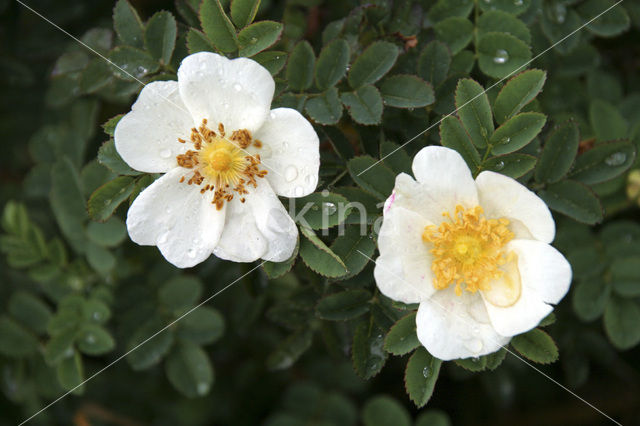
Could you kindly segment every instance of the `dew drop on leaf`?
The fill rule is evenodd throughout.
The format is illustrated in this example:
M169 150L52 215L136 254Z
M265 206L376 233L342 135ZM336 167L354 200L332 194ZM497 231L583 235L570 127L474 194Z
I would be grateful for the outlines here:
M627 157L625 153L621 152L616 152L607 157L604 161L608 166L618 166L622 165L626 161Z
M498 49L495 54L494 58L493 59L494 63L498 64L502 64L506 63L509 59L509 55L507 51L503 49Z
M429 367L424 367L422 373L424 377L424 378L428 378L430 374L430 370Z

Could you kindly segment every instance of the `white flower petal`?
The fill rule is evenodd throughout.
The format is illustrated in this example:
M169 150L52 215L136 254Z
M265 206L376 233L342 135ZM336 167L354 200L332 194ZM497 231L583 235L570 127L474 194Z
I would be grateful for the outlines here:
M319 139L311 124L296 110L288 108L278 108L271 111L263 126L254 134L254 138L263 142L263 148L254 151L261 156L262 162L268 171L267 178L278 196L299 197L307 195L314 191L317 185L320 161L319 152Z
M199 186L179 182L180 178L190 171L180 168L174 168L147 187L135 200L129 209L127 217L127 229L132 240L141 245L157 245L164 257L175 266L182 268L194 266L209 257L219 240L225 220L225 209L218 211L211 201L211 194L201 195Z
M559 302L568 291L571 281L571 268L566 259L554 248L548 244L532 240L514 240L507 245L506 249L516 253L521 285L521 295L516 303L508 307L499 307L494 305L485 297L486 308L494 328L501 334L505 336L512 336L526 332L537 326L554 308L547 303L555 304Z
M474 207L477 203L477 193L471 172L463 159L456 151L448 148L436 146L431 146L421 149L415 156L412 165L412 171L418 182L425 187L425 193L429 195L432 201L443 207L447 207L452 212L458 204L468 207Z
M245 129L254 132L260 127L268 115L275 86L274 80L266 69L253 60L246 58L228 59L212 52L200 52L188 56L183 60L178 71L178 80L181 97L194 118L199 124L204 117L209 121L209 127L216 131L218 123L223 123L227 132L240 129Z
M394 191L385 204L385 211L395 205L408 209L421 215L432 224L437 225L443 221L443 213L447 211L453 215L456 205L460 204L467 208L479 205L474 185L463 187L454 183L452 176L442 176L429 183L417 182L407 174L401 173L396 178Z
M438 291L429 299L421 303L417 315L416 321L418 338L422 344L433 356L443 360L449 360L482 356L496 351L509 342L509 338L499 335L493 328L489 320L480 295L476 293L463 292L461 296L456 296L453 285L448 288Z
M214 251L215 255L221 258L238 262L251 262L260 258L276 262L281 262L290 258L295 248L298 236L297 227L269 185L267 181L260 179L257 188L248 187L249 194L244 195L246 201L242 203L237 195L229 204L227 211L227 220L219 243Z
M378 244L381 256L376 260L374 275L378 287L385 296L404 303L418 303L430 297L435 291L431 266L432 256L421 238L425 226L429 224L422 216L401 207L392 207L385 215L383 223L380 229Z
M125 162L134 169L145 172L154 173L165 172L177 166L176 156L186 151L185 144L179 143L178 138L188 139L190 131L194 124L193 119L181 99L178 89L178 83L174 81L155 81L147 84L142 90L137 100L132 106L132 110L120 119L115 129L114 136L116 149Z
M486 171L479 174L476 179L478 195L486 217L493 218L505 217L511 221L510 229L516 233L516 238L532 238L547 243L552 242L555 235L555 224L552 216L547 206L538 196L523 185L511 178L495 172ZM525 227L528 232L524 232Z

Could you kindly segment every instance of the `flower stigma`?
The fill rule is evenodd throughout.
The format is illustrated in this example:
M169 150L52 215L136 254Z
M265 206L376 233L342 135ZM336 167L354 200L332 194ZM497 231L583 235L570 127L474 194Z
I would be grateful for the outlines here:
M505 271L499 267L516 260L514 253L505 253L504 246L514 238L514 234L508 228L509 220L505 218L493 219L486 219L480 206L467 209L457 204L453 218L449 212L444 212L443 216L447 219L438 226L432 225L425 226L421 240L434 246L429 252L434 255L431 268L434 274L434 287L439 290L446 288L455 282L455 293L460 296L463 290L461 286L464 282L464 289L475 294L478 290L490 291L492 281L503 277ZM517 286L518 292L508 299L519 296L519 286ZM513 281L509 272L508 282ZM515 289L515 285L507 286Z
M187 181L184 175L179 181L202 186L200 192L203 194L210 190L214 193L212 201L218 210L222 209L225 201L230 202L234 197L234 193L240 195L240 202L245 202L244 195L248 194L247 186L257 187L257 179L266 177L267 171L260 169L260 154L248 155L245 149L252 145L259 149L263 144L258 140L253 140L250 132L244 129L235 131L227 138L223 123L218 125L218 132L211 130L207 125L207 120L203 119L202 124L197 128L191 128L190 140L194 148L176 157L178 166L194 170ZM186 139L177 139L181 143L187 143Z

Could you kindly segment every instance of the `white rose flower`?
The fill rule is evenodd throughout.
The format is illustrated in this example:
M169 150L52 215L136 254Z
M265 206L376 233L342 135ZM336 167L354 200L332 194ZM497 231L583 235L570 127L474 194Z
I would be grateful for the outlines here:
M404 173L397 176L394 191L385 204L383 221L378 242L380 254L374 272L376 283L381 292L392 299L409 304L420 303L416 319L418 339L432 355L443 360L475 357L491 353L508 343L511 337L532 329L553 310L552 304L557 304L568 291L572 275L570 266L562 254L550 245L555 235L555 225L547 205L532 192L512 178L489 171L481 172L474 181L467 165L457 152L447 148L431 146L423 149L414 158L412 169L416 180Z
M300 197L311 193L317 185L319 165L319 140L311 124L296 110L285 108L270 109L275 83L269 72L255 61L245 58L230 60L214 53L202 52L185 57L178 71L178 81L160 81L147 84L142 90L131 111L118 122L114 135L116 149L125 162L138 171L164 174L138 196L128 211L127 226L131 239L141 245L156 245L168 261L181 268L194 266L213 254L221 258L238 262L250 262L260 258L275 262L284 261L292 255L297 239L297 228L277 196Z

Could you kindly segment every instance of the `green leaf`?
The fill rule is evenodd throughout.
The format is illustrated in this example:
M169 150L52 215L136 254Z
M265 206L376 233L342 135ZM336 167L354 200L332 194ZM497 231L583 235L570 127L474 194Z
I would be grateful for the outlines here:
M496 156L489 159L483 164L483 169L501 173L502 174L517 179L534 169L537 161L536 157L531 155L518 153L512 153L510 154Z
M634 144L625 140L620 140L599 144L595 146L577 157L572 169L569 174L570 177L589 185L606 181L615 178L630 168L634 163L636 156L636 149Z
M120 39L126 44L136 47L142 47L144 42L144 26L136 11L127 0L118 0L113 11L113 16L114 28Z
M438 22L451 16L467 17L473 8L475 3L467 0L439 0L436 4L432 6L428 13L429 19L433 22Z
M351 116L356 122L365 125L372 125L379 124L381 120L383 109L383 103L379 92L373 85L365 85L352 92L343 92L341 95L341 100Z
M588 322L592 321L600 317L603 313L610 294L610 287L606 285L600 277L591 277L593 278L583 280L577 283L575 287L572 291L572 304L577 316L582 320Z
M200 9L200 21L204 32L215 48L223 52L235 52L238 46L238 38L236 34L235 29L231 21L225 13L219 0L203 0Z
M337 237L331 246L331 250L342 259L347 269L347 274L339 279L346 279L355 276L363 270L369 261L375 250L375 243L371 237L367 233L367 228L360 226L347 226L344 230L344 234Z
M450 49L453 56L465 48L471 41L473 37L474 25L470 20L460 17L450 17L435 24L434 28L437 39L445 43Z
M416 419L415 426L451 426L451 422L449 418L445 412L439 410L431 409L421 413Z
M329 277L337 277L347 274L347 269L343 261L330 249L326 245L312 230L304 227L300 227L300 231L306 238L302 239L300 243L300 256L306 265L315 272L321 275Z
M384 349L388 352L398 356L407 354L421 345L417 337L416 330L416 312L411 312L400 319L392 326L385 338L384 345Z
M530 103L541 91L546 79L546 72L535 69L522 72L509 80L500 91L494 103L494 115L498 123L501 124L521 111L523 107Z
M363 321L358 324L354 334L352 349L352 359L354 368L357 374L366 381L379 373L386 362L387 354L383 349L384 340L383 337L383 331L373 323L369 321Z
M431 41L422 51L418 59L417 72L418 76L429 82L436 87L446 79L451 64L452 56L450 51L446 44L438 41Z
M269 21L266 20L253 23L239 32L238 37L239 55L248 57L264 50L273 45L279 39L283 29L283 25L279 22Z
M348 290L326 296L321 299L316 306L316 316L321 319L339 321L349 320L360 316L369 311L369 302L372 296L368 291L357 289L352 290Z
M384 158L383 163L389 167L395 174L406 173L411 174L411 159L404 149L399 145L390 141L383 141L380 145L380 157Z
M458 82L455 93L455 104L457 112L474 145L478 147L485 147L494 130L493 118L488 98L485 91L481 85L471 79L463 79Z
M145 32L145 47L155 59L166 65L170 63L175 45L177 33L177 25L175 19L172 14L166 11L161 11L154 14L148 21Z
M84 380L84 371L81 354L75 350L73 356L62 359L58 365L56 370L59 383L65 390L70 391L74 389L73 393L80 394L84 391L84 385L79 386Z
M403 406L394 399L388 396L383 395L379 395L368 400L363 409L362 420L365 426L411 426L411 419L409 413Z
M206 395L209 391L214 380L214 371L207 355L201 347L194 343L187 341L180 341L173 349L167 357L165 364L165 370L167 377L174 387L184 395L190 398Z
M51 171L52 185L50 196L50 202L56 220L67 240L73 247L77 251L82 251L86 241L83 231L83 225L87 218L84 195L77 171L68 158L64 157L54 164Z
M348 75L349 85L353 88L358 88L365 85L374 83L383 77L391 68L394 65L399 54L399 50L394 44L383 41L378 41L369 45L361 55L356 59L352 65Z
M513 348L526 358L534 362L544 364L548 364L556 361L559 355L557 346L551 337L545 332L539 329L534 329L526 333L516 336L510 341Z
M73 345L76 338L77 330L74 328L54 335L47 343L44 349L44 358L47 364L52 366L57 364L65 358L72 357L74 354L74 350Z
M127 230L125 224L118 217L111 217L105 223L94 222L90 222L87 227L87 235L89 239L95 243L104 247L114 247L118 245L123 241L124 241L127 235Z
M315 69L315 79L317 87L322 90L326 89L335 85L345 76L348 66L350 58L350 50L349 45L344 39L335 39L323 48L319 56Z
M168 352L174 341L174 332L170 329L166 329L163 323L157 319L151 319L138 328L130 339L127 350L131 351L127 356L127 360L133 370L138 371L147 369L158 363Z
M189 340L202 345L213 343L221 338L224 333L225 327L225 319L219 311L213 308L205 306L200 306L181 319L177 324L177 334L180 338Z
M201 296L202 292L202 284L199 279L191 276L180 275L171 279L161 286L158 292L158 300L161 305L177 316L182 314L197 303Z
M436 382L439 374L442 361L434 357L423 348L419 347L413 354L408 361L405 372L405 387L408 395L418 408L422 407L427 404L433 393Z
M102 127L105 133L110 136L113 137L115 129L115 128L120 120L124 115L125 114L119 114L115 116L114 116L108 120L103 124L102 123ZM113 141L111 141L112 143L112 147L113 145ZM122 161L121 158L120 161Z
M332 87L319 95L311 98L306 102L305 109L311 118L317 123L323 125L330 125L338 123L342 114L342 105L336 88Z
M640 307L636 301L632 299L625 299L614 295L609 299L604 312L604 325L607 335L614 346L620 350L625 350L633 347L640 342L640 327L637 326L640 322Z
M89 214L93 220L101 221L105 221L111 217L119 205L129 197L135 185L134 178L127 176L120 176L98 188L91 196L88 203L88 210Z
M529 30L525 23L520 20L509 13L498 10L491 10L482 14L478 20L477 27L478 37L482 37L485 34L491 32L497 32L510 34L521 40L528 45L531 44L531 35Z
M84 318L89 321L93 322L97 324L103 324L107 322L111 316L111 312L109 308L105 303L94 296L85 302L82 307L82 313Z
M313 73L315 61L315 56L312 46L306 41L300 41L293 49L289 58L286 71L286 78L289 85L293 90L301 91L309 88L313 81Z
M109 53L109 60L116 65L111 67L112 73L117 77L123 80L130 81L137 81L147 75L156 72L159 68L159 63L148 53L140 49L128 46L118 46Z
M539 182L556 182L562 179L566 175L574 161L576 155L578 151L579 141L579 130L575 122L567 122L554 129L545 142L541 156L535 172L535 179Z
M112 336L101 326L93 324L85 324L79 331L76 341L78 348L82 353L94 356L106 354L115 348L115 342Z
M285 64L287 60L287 53L280 51L264 51L266 52L261 52L253 56L252 59L259 63L269 71L272 75L276 75L281 71Z
M601 37L613 37L622 33L629 29L630 23L630 19L624 7L619 7L618 2L611 0L588 0L579 5L580 6L576 9L586 23L594 18L602 14L603 15L588 24L586 28L591 32Z
M203 51L214 51L215 48L211 42L204 33L200 31L190 27L186 37L188 50L190 54L197 53Z
M382 200L386 199L392 192L395 180L395 174L388 167L369 156L357 156L348 161L347 167L352 178L360 187Z
M493 10L497 10L509 13L517 16L525 12L529 8L531 4L531 0L492 0L489 2L484 1L478 3L481 10L486 13Z
M271 353L266 362L268 370L282 370L291 367L311 346L313 339L313 333L311 329L307 328L302 329L294 332L281 342L274 352Z
M327 229L337 225L343 222L348 214L350 209L345 208L348 202L343 196L323 191L322 193L313 193L309 195L295 200L296 208L295 206L296 217L301 225L315 230L322 229Z
M231 0L231 6L230 10L231 14L231 18L238 28L243 28L252 23L258 11L261 1L259 0Z
M453 116L445 116L441 122L440 127L440 141L443 146L456 150L464 159L470 169L475 172L475 171L479 170L481 159L479 153L470 140L468 135L459 119Z
M435 102L435 97L433 89L430 84L415 76L409 75L395 75L385 79L382 83L380 90L385 104L393 107L402 108L414 108L426 106Z
M6 317L0 317L0 354L10 357L23 357L31 355L37 352L38 348L38 342L34 335L29 332L13 320Z
M25 291L16 291L11 296L8 303L7 310L15 319L25 326L39 334L44 334L47 329L47 324L52 315L51 310L48 305L38 298Z
M581 38L581 29L583 22L579 15L572 9L558 3L552 2L545 2L543 12L540 17L541 23L541 29L548 40L554 46L553 49L562 54L566 54L576 50L580 44ZM568 34L573 34L572 36L567 38Z
M105 87L113 81L113 75L110 64L109 64L101 58L97 58L92 60L82 72L79 83L80 90L84 93L94 93Z
M103 275L106 275L113 270L116 265L116 260L112 253L107 249L90 241L86 248L86 257L89 264L93 269Z
M98 151L98 161L103 165L116 174L121 175L129 175L133 176L141 174L141 173L131 168L120 156L116 150L116 147L113 138L102 144L102 145ZM105 127L105 131L110 130L110 127ZM105 126L112 121L110 120L105 125ZM114 128L115 130L115 123Z
M336 187L334 191L346 197L353 204L353 208L345 223L350 224L372 223L381 213L381 209L377 205L379 201L375 196L357 187Z
M568 216L580 222L588 224L595 224L601 221L603 217L603 210L599 200L591 190L583 184L572 180L565 180L560 182L550 185L538 194L550 208Z
M599 141L626 138L628 130L628 123L620 113L616 107L610 103L600 99L594 99L590 105L589 112L590 122L595 132L596 137Z
M495 131L491 137L489 142L492 147L492 153L497 154L505 154L519 150L531 142L538 134L544 126L546 122L546 115L535 112L523 112L512 117L499 127Z
M503 78L524 68L525 64L531 59L531 51L527 44L515 37L509 34L492 32L486 34L480 38L478 45L478 64L481 71L488 76L496 78Z
M452 58L449 74L450 78L455 76L457 74L461 74L466 75L470 73L475 63L475 57L474 53L469 50L463 50Z
M297 259L299 250L300 243L300 239L298 235L295 249L291 256L288 260L281 262L272 262L268 261L263 263L263 267L267 275L270 279L273 279L281 277L291 270Z

